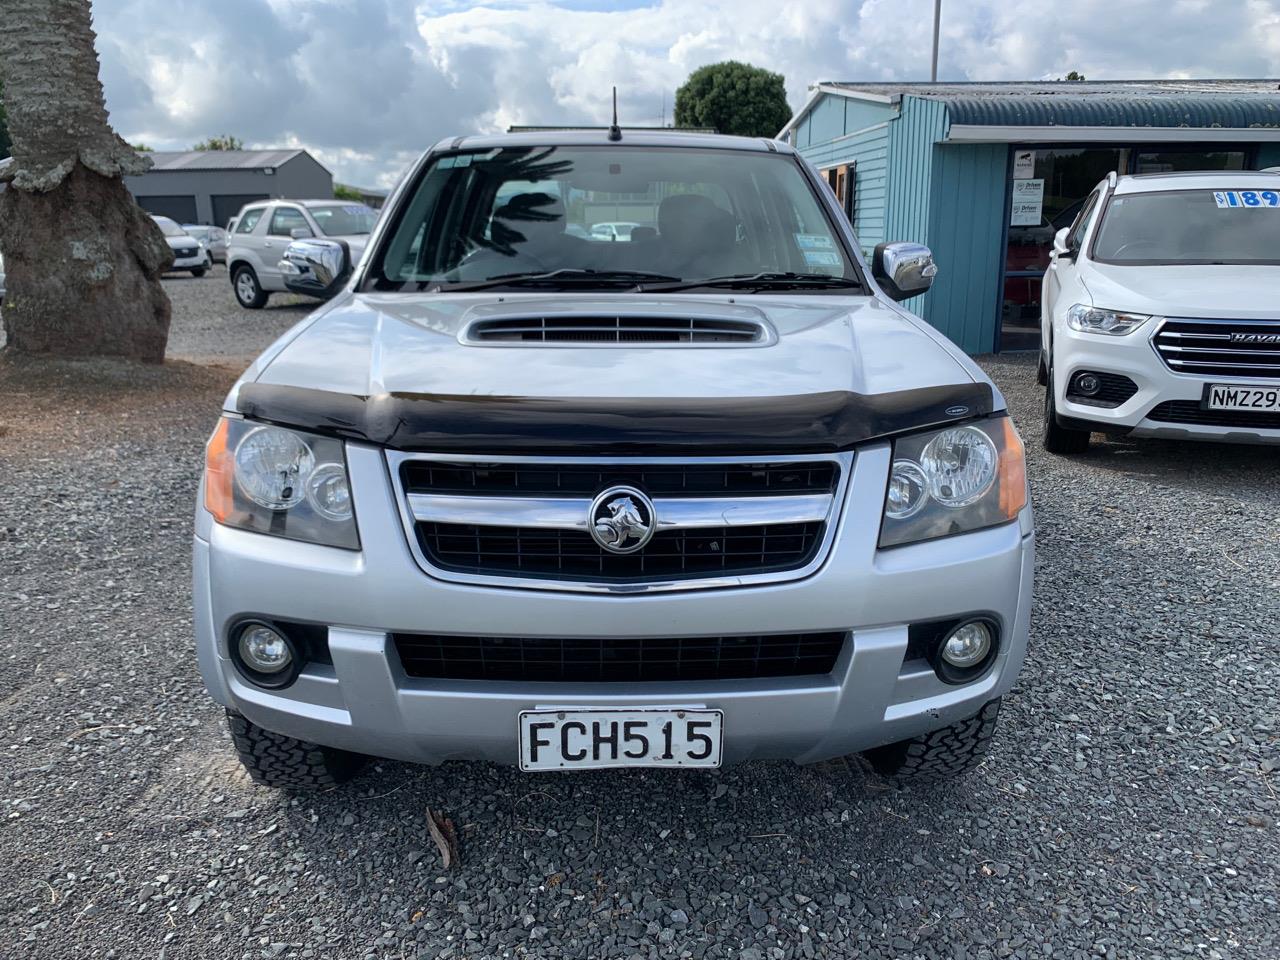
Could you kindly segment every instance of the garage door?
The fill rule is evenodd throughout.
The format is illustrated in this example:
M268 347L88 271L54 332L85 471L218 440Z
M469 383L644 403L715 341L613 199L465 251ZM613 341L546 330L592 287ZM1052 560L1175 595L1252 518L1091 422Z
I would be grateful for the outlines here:
M154 215L167 216L180 224L197 223L197 212L195 196L137 196L137 201L145 210Z
M269 199L267 194L252 194L250 195L215 195L211 196L214 224L225 228L231 218L239 214L241 208L246 204Z

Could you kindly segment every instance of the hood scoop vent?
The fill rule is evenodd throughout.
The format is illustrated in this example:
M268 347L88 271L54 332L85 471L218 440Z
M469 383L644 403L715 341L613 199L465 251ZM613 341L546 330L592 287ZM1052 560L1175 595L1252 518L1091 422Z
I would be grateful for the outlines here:
M715 317L682 317L626 315L563 315L475 319L465 328L460 339L467 344L516 346L577 344L592 346L763 346L773 341L772 330L762 320Z

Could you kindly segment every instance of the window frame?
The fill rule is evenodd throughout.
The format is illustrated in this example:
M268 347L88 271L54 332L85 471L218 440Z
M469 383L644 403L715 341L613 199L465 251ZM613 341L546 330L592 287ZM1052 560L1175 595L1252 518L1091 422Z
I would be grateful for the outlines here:
M234 235L253 235L259 223L262 223L269 208L265 206L245 208L237 217ZM245 229L246 222L256 213L257 217L247 224L249 228Z
M282 204L275 207L272 211L265 236L292 239L292 230L296 227L291 227L284 233L276 233L275 228L275 219L285 213L296 213L304 225L315 235L315 228L301 208L290 204Z
M1078 256L1083 250L1084 246L1083 242L1091 224L1093 216L1098 208L1098 204L1103 192L1103 188L1099 187L1094 189L1086 199L1075 221L1069 229L1066 239L1068 251L1074 256Z

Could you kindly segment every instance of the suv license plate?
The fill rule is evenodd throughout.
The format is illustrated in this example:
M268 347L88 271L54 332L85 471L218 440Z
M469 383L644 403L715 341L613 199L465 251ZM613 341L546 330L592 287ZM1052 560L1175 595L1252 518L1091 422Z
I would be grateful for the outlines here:
M717 768L721 763L722 712L718 710L671 708L667 707L620 710L576 709L522 711L519 716L520 762L523 771L642 766Z
M1208 389L1206 405L1208 409L1265 412L1280 412L1280 387L1270 386L1266 387L1240 386L1221 384L1211 384Z

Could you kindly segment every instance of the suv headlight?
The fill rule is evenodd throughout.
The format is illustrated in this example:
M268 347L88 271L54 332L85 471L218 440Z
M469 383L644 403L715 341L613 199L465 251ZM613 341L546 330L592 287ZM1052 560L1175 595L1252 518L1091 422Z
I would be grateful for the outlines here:
M260 533L349 549L360 549L342 442L331 438L244 420L222 418L206 447L205 507L219 523Z
M1014 521L1028 500L1024 447L1010 419L1005 416L908 437L895 441L879 545L888 547L966 532Z
M1075 304L1068 310L1067 323L1070 328L1077 331L1118 336L1126 335L1137 329L1150 318L1150 316L1113 311L1081 304Z

